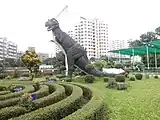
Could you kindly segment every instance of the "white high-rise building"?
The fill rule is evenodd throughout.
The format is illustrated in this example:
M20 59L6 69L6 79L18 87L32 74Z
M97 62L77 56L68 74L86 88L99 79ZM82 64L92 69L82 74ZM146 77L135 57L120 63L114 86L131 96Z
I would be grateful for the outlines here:
M104 21L100 21L97 19L88 19L81 17L80 18L80 22L75 25L73 30L68 32L69 35L78 43L83 47L86 49L88 58L89 58L93 57L98 58L102 56L106 56L109 49L108 34L108 25L103 22ZM56 46L56 52L60 50L57 47Z
M74 30L75 32L75 39L81 46L85 48L87 52L87 56L90 58L93 57L98 58L102 56L106 56L109 49L108 40L108 25L103 22L98 20L99 19L88 19L81 17L80 20L80 22L76 25Z
M109 48L110 51L115 50L124 49L129 47L128 41L124 40L114 40L110 42L110 48L109 46L110 50ZM129 56L124 55L120 55L115 53L110 53L110 56L114 57L118 57L116 58L120 57L124 57L124 58Z
M0 59L7 58L11 58L16 59L17 57L17 45L14 43L10 41L7 41L7 38L3 37L1 38L0 39Z

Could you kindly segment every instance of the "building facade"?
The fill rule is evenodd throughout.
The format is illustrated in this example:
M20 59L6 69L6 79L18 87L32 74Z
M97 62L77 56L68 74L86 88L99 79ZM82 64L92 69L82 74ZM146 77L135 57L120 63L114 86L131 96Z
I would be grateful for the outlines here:
M110 51L115 50L128 48L129 46L128 41L124 40L114 40L110 42L109 47L110 45L109 49ZM124 55L113 53L109 53L111 57L120 58L118 57L123 58L127 58L130 56Z
M43 61L48 58L49 58L49 54L47 53L38 53L38 57Z
M108 34L108 24L106 24L102 21L100 21L97 19L87 19L83 17L80 17L80 21L75 25L72 31L68 31L68 34L78 43L87 51L87 54L88 58L94 57L95 58L100 58L102 56L106 56L109 49ZM59 51L56 46L56 52Z
M7 38L3 37L4 38L0 38L0 59L9 58L11 58L16 59L17 57L17 45L16 44L12 42L7 40Z

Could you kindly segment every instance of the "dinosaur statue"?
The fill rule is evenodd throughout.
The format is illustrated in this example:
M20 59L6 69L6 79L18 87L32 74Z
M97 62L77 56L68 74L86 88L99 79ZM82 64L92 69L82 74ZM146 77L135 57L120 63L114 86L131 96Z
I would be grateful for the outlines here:
M74 66L78 67L80 69L85 73L87 74L91 74L95 76L115 76L115 74L111 74L105 73L95 69L96 68L91 69L87 67L90 63L91 64L87 56L86 50L79 44L75 41L67 34L61 30L59 26L59 22L54 18L51 19L49 19L45 24L45 28L46 26L48 31L52 31L54 38L55 38L54 41L67 56L68 66L68 77L71 77L72 79L72 75Z

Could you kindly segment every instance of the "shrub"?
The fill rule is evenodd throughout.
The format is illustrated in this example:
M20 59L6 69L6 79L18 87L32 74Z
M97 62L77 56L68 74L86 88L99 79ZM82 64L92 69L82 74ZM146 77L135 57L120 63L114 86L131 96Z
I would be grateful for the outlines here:
M4 91L8 89L4 86L0 86L0 91Z
M0 108L8 107L11 106L15 105L20 101L20 97L15 97L17 98L11 98L7 100L3 101L0 102ZM36 98L40 98L49 94L48 86L42 85L40 90L36 92L32 93L32 94L36 94Z
M21 91L14 93L10 93L5 95L1 95L0 98L0 100L8 100L6 99L17 97L23 94L24 93L29 92L27 93L34 92L34 87L30 85L24 85L25 89Z
M135 78L138 80L142 80L143 75L141 74L135 74Z
M38 82L36 82L33 86L35 90L36 91L40 89L40 83Z
M130 80L131 81L135 81L135 77L130 77L129 81Z
M23 73L22 72L21 77L30 77L30 74L28 73Z
M67 116L64 118L62 119L65 120L106 120L105 117L105 113L106 115L104 104L102 98L103 97L100 97L99 91L96 90L96 89L88 87L88 86L77 83L73 83L76 85L80 86L83 90L84 91L88 91L89 93L88 98L89 96L90 101L80 109L79 109L71 114Z
M10 91L2 91L0 90L0 95L4 95L10 93ZM6 88L4 90L6 90ZM1 88L0 88L1 89ZM2 89L3 90L3 89Z
M13 91L13 89L17 86L12 84L10 86L9 84L8 91L9 89L12 93Z
M20 99L19 105L20 107L24 107L29 111L30 111L35 109L35 105L33 101L32 100L31 94L26 93L23 95L22 96Z
M56 77L60 79L65 77L65 75L59 74L57 74Z
M7 77L7 75L3 73L0 73L0 79L5 79L3 78Z
M36 99L46 96L49 94L49 87L46 85L41 85L39 88L39 90L31 94L34 95L35 94L36 95Z
M109 78L108 77L104 77L104 82L108 82Z
M116 88L116 83L114 79L109 79L108 83L106 87L109 88Z
M123 68L123 65L121 64L115 64L115 68L120 69L118 68Z
M48 79L51 77L47 76L45 78L46 80L50 80Z
M155 75L154 78L157 79L158 79L158 75Z
M125 76L123 75L116 75L115 79L117 83L118 82L125 82Z
M7 76L6 78L5 76L5 79L10 80L12 79L11 76Z
M50 90L50 92L53 92L51 94L45 97L35 100L34 103L36 104L36 108L44 107L55 103L65 98L65 90L63 86L56 84L52 85L54 84L45 84L49 86Z
M64 77L66 78L61 79L67 82L72 82L72 79L68 77Z
M12 117L18 116L25 113L26 111L26 109L22 107L16 106L12 107L7 107L0 110L0 120L7 120Z
M117 86L117 90L123 90L127 89L127 87L125 83L119 82L118 82L116 86Z
M84 79L86 83L93 83L95 79L93 75L87 75L83 77L85 78Z
M19 102L20 98L21 97L17 97L15 98L11 98L7 100L1 101L0 104L0 109L6 107L12 106L17 104Z
M125 73L125 77L128 78L129 78L129 74L127 73Z
M82 89L76 86L70 85L66 84L68 85L62 84L66 87L65 88L70 86L70 89L68 89L69 90L71 90L70 93L72 94L65 99L60 101L60 102L53 104L49 106L44 107L34 111L35 112L31 112L12 119L12 120L16 119L14 120L22 120L26 118L29 120L36 120L36 119L40 120L49 119L47 120L52 119L58 120L63 118L68 115L72 113L81 107L82 103L83 92ZM67 89L66 90L67 91Z

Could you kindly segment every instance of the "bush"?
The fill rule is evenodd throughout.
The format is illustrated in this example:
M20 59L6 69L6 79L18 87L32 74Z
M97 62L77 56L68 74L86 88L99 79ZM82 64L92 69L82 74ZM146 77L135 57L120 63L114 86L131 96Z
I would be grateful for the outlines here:
M65 75L59 74L55 76L60 79L65 77Z
M114 79L109 79L108 83L106 87L109 88L116 88L116 83Z
M36 108L44 107L55 103L65 98L65 90L63 86L56 84L52 85L54 84L45 84L49 86L51 94L45 97L35 100L34 103L36 104Z
M0 110L0 120L7 120L12 117L18 116L25 113L26 111L26 109L22 107L16 106L12 107L7 107Z
M72 79L68 77L62 79L67 82L72 82Z
M123 90L127 89L127 85L125 83L119 82L117 84L117 90Z
M104 77L104 82L108 82L109 78L108 77Z
M130 77L129 81L130 80L131 81L135 81L135 77Z
M0 86L0 91L4 91L8 89L4 86Z
M10 93L10 91L6 91L6 88L5 88L5 91L2 89L3 91L0 90L0 95L4 95ZM1 87L1 86L0 86ZM1 89L1 88L0 89Z
M119 69L124 67L123 66L122 64L121 64L115 64L115 68Z
M68 85L62 84L67 87L66 91L68 90L72 90L67 92L69 92L72 94L63 100L61 100L61 101L46 107L36 110L33 112L28 113L12 119L13 120L22 120L26 118L29 120L36 120L36 119L40 120L49 119L47 120L52 119L59 120L72 113L81 107L82 103L83 92L81 88L78 87L73 85L69 85L67 84ZM70 89L69 87L70 86Z
M117 83L118 82L125 82L125 76L123 75L116 75L115 79Z
M93 83L95 79L93 75L87 75L83 77L85 78L84 79L86 83Z
M6 78L5 76L5 79L10 80L12 79L11 76L7 76Z
M34 110L35 109L35 105L33 101L32 102L32 98L31 94L26 93L23 95L22 96L20 99L19 106L22 107L26 108L28 111ZM17 111L17 110L16 109L16 111Z
M10 93L5 95L1 95L0 98L0 100L8 100L6 99L17 97L23 94L24 93L29 92L27 93L34 92L34 87L30 85L24 85L25 89L21 91L14 93Z
M40 89L40 83L38 82L36 82L33 86L35 90L36 91Z
M143 75L141 74L136 74L135 77L137 80L142 80Z
M3 73L0 73L0 79L5 79L3 78L7 77L7 75Z
M6 107L12 106L17 104L19 102L20 98L21 97L17 97L15 98L11 98L7 100L1 101L0 104L0 109Z
M50 80L48 79L51 77L47 76L45 78L46 80Z
M157 79L158 79L158 75L155 75L154 78Z
M125 77L128 78L129 78L129 74L127 73L125 73Z
M30 77L30 74L28 73L23 73L22 72L21 77Z
M62 119L65 120L106 120L105 117L106 112L105 109L104 104L102 98L102 96L101 98L98 90L97 92L97 90L93 88L89 88L88 86L77 83L73 83L76 85L80 86L83 90L84 91L88 91L89 93L89 95L88 96L90 101L80 109L79 109L71 114L67 116L64 118Z

